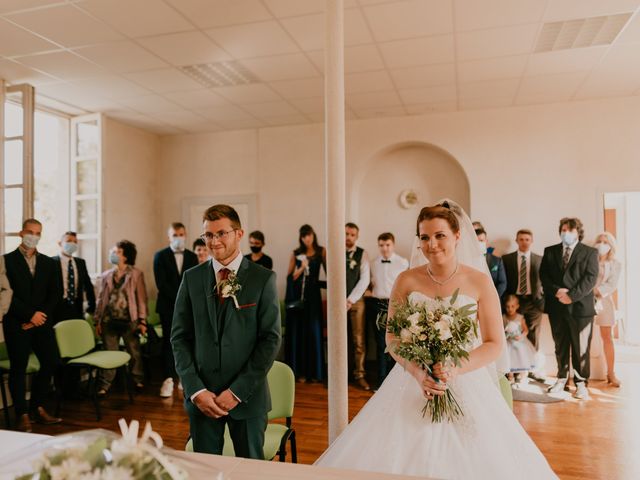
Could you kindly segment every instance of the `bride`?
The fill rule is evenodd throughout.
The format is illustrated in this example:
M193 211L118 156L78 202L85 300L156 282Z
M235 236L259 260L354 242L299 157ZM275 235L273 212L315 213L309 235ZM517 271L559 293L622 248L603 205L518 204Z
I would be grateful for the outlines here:
M540 452L506 404L498 388L498 375L495 365L503 351L505 342L499 300L469 218L459 206L449 200L435 206L422 208L417 220L417 235L420 250L428 263L409 270L399 276L392 290L389 315L393 316L393 305L406 302L428 302L437 297L446 298L459 290L456 306L476 304L481 337L469 352L469 358L459 367L438 364L433 367L433 377L420 367L390 352L397 363L383 384L346 429L316 462L318 466L344 468L448 479L542 479L557 478ZM432 423L428 414L424 418L421 413L424 402L444 393L450 387L465 414L462 418L453 422ZM398 340L387 333L387 344L392 346Z

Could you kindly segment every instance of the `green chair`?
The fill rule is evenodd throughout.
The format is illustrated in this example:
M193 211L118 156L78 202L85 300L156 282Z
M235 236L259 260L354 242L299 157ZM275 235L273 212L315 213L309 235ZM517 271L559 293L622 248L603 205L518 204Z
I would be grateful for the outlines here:
M10 368L10 362L7 350L6 345L3 341L0 345L0 389L2 398L5 421L6 428L10 430L11 426L9 411L7 393L5 387L5 373L9 374ZM31 353L29 357L26 372L27 375L31 375L38 372L40 368L40 364L35 354Z
M79 319L60 321L54 328L58 347L64 368L87 368L89 372L89 392L95 406L97 420L101 420L101 415L97 391L98 369L121 369L124 375L130 402L133 403L131 384L128 368L130 357L129 353L120 351L95 350L95 344L94 333L87 321ZM62 400L62 396L59 392L56 415L59 415Z
M148 326L153 327L159 338L163 338L163 331L159 315L156 311L156 299L148 299L148 307L147 322Z
M513 396L510 382L508 380L504 375L499 375L499 384L501 392L505 400L509 407L509 408L513 410Z
M285 462L286 456L286 443L290 440L291 448L292 463L297 463L297 453L295 431L291 426L295 397L295 377L290 367L284 363L275 361L267 376L272 403L272 408L268 415L268 421L285 417L286 425L275 423L268 423L265 433L264 452L265 460L271 460L278 455L280 462ZM223 451L223 456L236 456L233 447L228 428L225 428L225 437ZM189 439L185 448L186 451L193 451L192 439Z

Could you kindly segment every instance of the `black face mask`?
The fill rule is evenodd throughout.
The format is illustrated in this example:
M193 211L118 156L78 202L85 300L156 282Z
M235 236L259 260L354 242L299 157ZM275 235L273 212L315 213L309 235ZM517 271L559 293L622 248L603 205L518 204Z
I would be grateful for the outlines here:
M256 254L261 252L262 248L261 246L250 246L251 251L255 254Z

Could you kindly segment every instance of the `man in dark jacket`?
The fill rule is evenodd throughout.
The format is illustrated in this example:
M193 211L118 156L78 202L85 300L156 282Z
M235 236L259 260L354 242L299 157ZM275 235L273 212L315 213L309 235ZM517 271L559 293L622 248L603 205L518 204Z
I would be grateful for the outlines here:
M475 232L480 243L484 251L487 264L493 281L499 296L502 297L507 287L507 280L504 265L501 258L494 255L487 251L487 235L485 230L481 227L475 229Z

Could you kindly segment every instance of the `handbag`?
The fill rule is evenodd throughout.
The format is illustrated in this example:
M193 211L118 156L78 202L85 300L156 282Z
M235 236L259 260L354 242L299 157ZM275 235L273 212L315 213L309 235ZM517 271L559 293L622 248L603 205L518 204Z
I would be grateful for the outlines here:
M287 275L287 283L285 299L285 309L289 311L292 310L302 310L304 307L304 298L306 279L306 275L302 274L302 280L294 280L292 275Z

